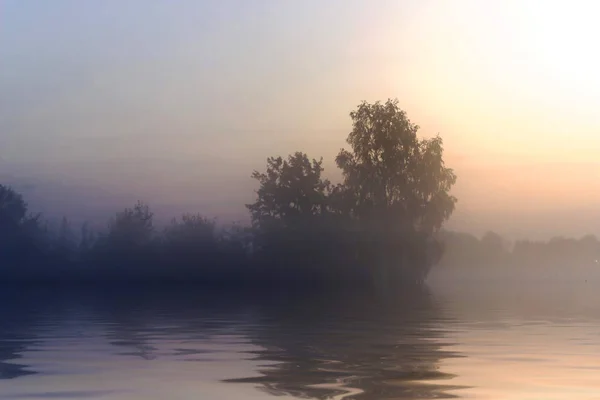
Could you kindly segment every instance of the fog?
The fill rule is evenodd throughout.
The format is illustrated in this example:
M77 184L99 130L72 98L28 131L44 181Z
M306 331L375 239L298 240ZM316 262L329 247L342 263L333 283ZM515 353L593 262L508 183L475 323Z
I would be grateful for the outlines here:
M351 127L348 112L361 100L373 101L396 97L426 137L439 133L444 139L446 164L455 170L458 181L452 193L460 200L448 228L480 234L490 228L510 238L548 238L557 234L573 236L599 232L600 200L598 119L597 114L600 85L597 75L600 59L589 49L600 32L593 19L598 7L587 2L510 1L491 4L470 0L450 4L442 1L380 1L376 7L366 1L307 1L294 3L267 1L180 2L106 1L96 3L61 0L50 3L10 0L3 1L0 24L0 179L21 191L34 208L55 219L67 213L72 220L104 221L115 210L140 199L150 201L158 217L167 218L185 211L207 213L228 221L247 218L243 205L252 198L251 170L261 168L268 156L286 155L299 150L324 159L325 172L334 182L338 177L333 161ZM552 29L560 21L561 33Z

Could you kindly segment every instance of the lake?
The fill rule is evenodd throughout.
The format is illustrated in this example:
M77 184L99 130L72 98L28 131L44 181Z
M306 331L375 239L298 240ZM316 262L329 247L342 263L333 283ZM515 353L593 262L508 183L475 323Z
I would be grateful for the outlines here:
M0 398L4 400L77 399L131 400L136 399L294 399L424 399L447 398L504 399L600 399L600 292L592 282L436 282L423 289L390 290L376 294L360 292L304 293L237 293L213 290L209 292L191 288L68 289L59 287L2 289L0 293Z

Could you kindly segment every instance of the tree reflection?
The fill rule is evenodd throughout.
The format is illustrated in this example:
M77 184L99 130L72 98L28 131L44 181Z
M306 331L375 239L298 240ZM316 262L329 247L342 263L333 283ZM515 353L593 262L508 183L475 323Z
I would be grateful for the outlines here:
M201 292L180 287L175 290L147 287L137 289L126 287L108 292L89 290L81 291L1 292L0 299L0 379L14 378L35 372L38 365L18 365L18 359L23 353L52 343L53 338L76 337L79 329L88 329L98 339L98 333L112 345L110 360L118 362L113 356L138 357L153 363L163 360L191 361L211 363L222 355L241 360L249 352L258 366L256 376L224 381L256 384L264 393L316 399L341 398L379 399L386 398L429 398L452 397L447 391L457 387L452 385L451 376L440 369L440 360L457 356L444 345L443 315L434 298L424 289L415 288L388 295L360 292L315 292L308 298L303 290L297 294L277 292L233 294L223 291ZM72 373L58 366L58 373Z
M255 352L256 360L273 363L259 370L261 376L230 380L226 382L255 383L262 390L273 395L291 395L295 397L320 399L339 398L379 399L386 398L424 398L456 397L443 391L455 388L449 381L453 376L439 370L440 359L458 356L445 348L440 341L444 333L437 328L441 313L434 300L425 289L416 289L404 293L385 296L348 293L332 296L314 296L310 302L279 299L277 308L266 308L253 340L264 349Z
M34 296L23 297L14 295L17 291L5 288L0 291L0 336L0 380L17 378L37 373L19 361L23 358L23 353L31 347L39 342L33 332L35 332L35 325L39 322L38 315L41 306L37 298Z

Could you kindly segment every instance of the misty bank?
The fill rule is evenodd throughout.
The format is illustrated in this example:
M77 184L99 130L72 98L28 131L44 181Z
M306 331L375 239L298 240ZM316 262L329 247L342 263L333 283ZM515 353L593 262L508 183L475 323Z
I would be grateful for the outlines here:
M149 205L140 202L115 214L103 232L92 232L85 223L76 234L65 217L58 231L51 231L40 215L31 215L22 196L8 187L0 186L0 277L2 281L37 282L193 282L226 286L307 286L421 284L442 255L443 247L436 235L453 212L457 200L449 193L457 178L444 164L442 139L438 136L428 139L417 137L419 127L411 122L393 99L383 103L362 103L350 113L352 129L347 139L350 149L342 149L335 160L344 180L336 185L322 177L322 160L310 159L305 153L297 152L287 157L269 157L265 172L253 171L252 176L259 185L254 203L247 205L253 223L245 227L234 225L224 229L217 229L214 221L201 215L187 214L175 219L162 231L156 230Z

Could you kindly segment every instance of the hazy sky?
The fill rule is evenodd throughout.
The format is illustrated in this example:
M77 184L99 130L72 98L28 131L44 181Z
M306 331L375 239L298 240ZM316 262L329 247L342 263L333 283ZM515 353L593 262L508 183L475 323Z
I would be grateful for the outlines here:
M159 209L200 211L228 218L245 217L244 203L253 199L251 170L264 167L266 157L301 150L313 157L325 157L330 177L338 177L332 163L350 129L349 112L362 100L373 101L396 97L425 137L440 133L445 141L447 163L460 177L454 192L460 203L450 226L476 232L490 228L511 236L600 233L600 58L597 51L599 5L592 1L368 0L287 1L111 0L0 0L0 177L20 184L43 211L88 215L142 198Z

